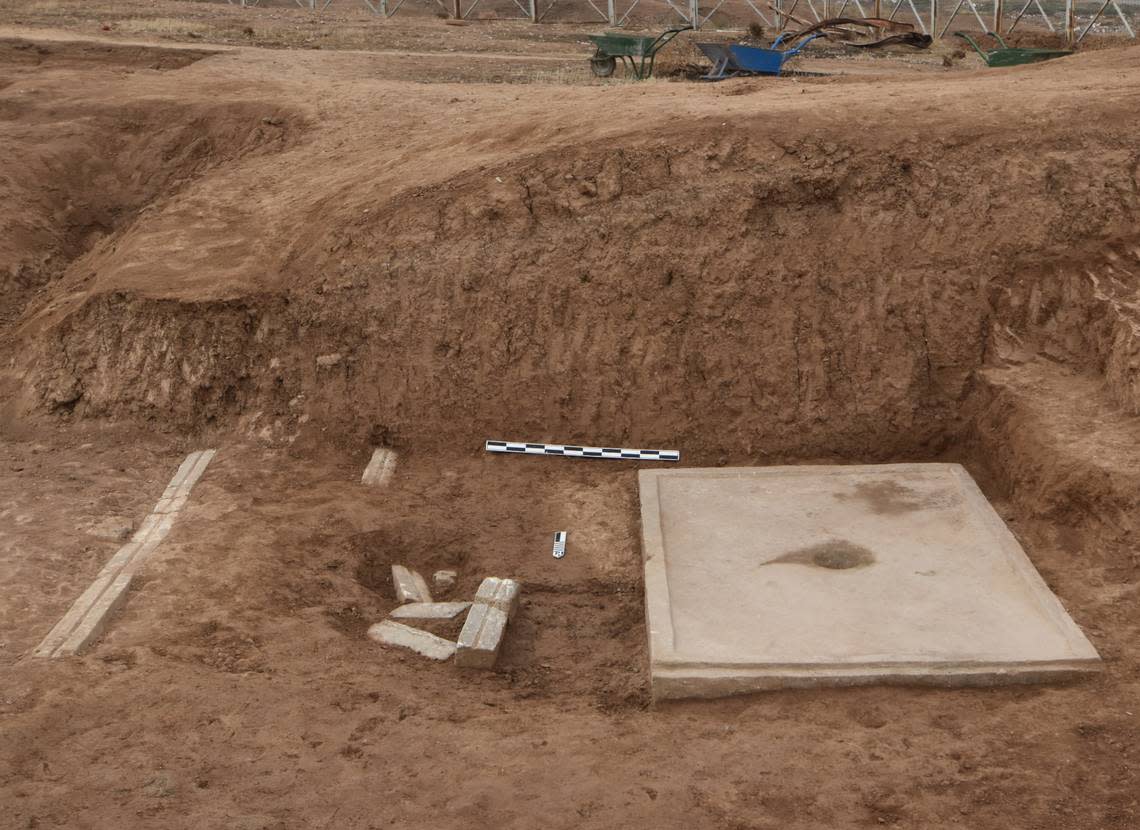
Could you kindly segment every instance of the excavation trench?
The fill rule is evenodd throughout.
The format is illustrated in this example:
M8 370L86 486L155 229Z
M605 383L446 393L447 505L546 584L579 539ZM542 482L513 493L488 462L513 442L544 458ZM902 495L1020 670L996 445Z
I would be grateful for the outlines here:
M367 55L246 49L168 69L47 61L26 71L0 67L0 249L0 563L7 578L0 634L12 691L3 702L15 820L73 826L76 816L194 816L183 824L305 825L432 822L439 827L572 822L577 826L936 825L949 813L970 826L1135 825L1139 485L1137 181L1135 49L1002 70L931 69L892 77L546 87L395 83L374 77ZM652 705L639 478L647 464L484 454L488 437L678 448L682 466L961 461L1105 664L1099 676L1068 685L935 692L901 688L781 691L759 698ZM466 671L373 643L365 631L394 610L393 564L459 573L434 599L469 600L487 575L517 577L524 595L493 672ZM101 641L80 661L24 660L121 544L87 534L110 518L145 516L186 453L205 446L219 453ZM847 588L886 570L889 552L852 532L780 546L791 559L759 568L759 577L809 577ZM399 464L381 488L359 480L374 445L394 447ZM423 37L482 39L502 24L445 28L431 22ZM910 496L877 487L867 505L908 511ZM886 612L916 598L892 582ZM554 530L569 531L566 557L551 557ZM899 543L923 542L919 509ZM357 782L382 776L385 799ZM406 37L398 19L375 37ZM975 594L998 594L984 573ZM724 598L716 584L693 599Z
M424 184L403 181L382 158L300 199L288 170L303 178L313 152L295 143L297 117L253 101L218 101L100 111L73 103L77 138L57 151L64 163L37 171L61 183L47 198L17 175L7 187L32 207L3 256L18 299L60 279L60 296L41 296L6 331L8 416L124 419L181 432L228 430L272 443L388 444L403 449L474 451L488 438L681 449L688 463L770 463L793 460L921 460L968 452L995 462L1007 486L1047 487L1049 464L1026 467L1005 427L1024 409L1066 397L1037 388L1085 389L1125 419L1140 410L1136 309L1138 157L1128 129L1053 135L1046 153L1020 130L948 126L935 139L897 123L857 143L822 129L794 133L759 119L675 126L666 145L649 133L571 147L551 146ZM200 253L224 234L241 241L257 276ZM1090 504L1111 490L1122 510L1131 467L1108 486L1086 459ZM50 275L26 263L45 248L59 258ZM88 166L120 189L91 188ZM264 221L255 206L273 202L274 222ZM33 107L20 115L29 126L45 120ZM12 133L8 140L28 154L29 139ZM285 194L262 194L267 178Z
M1140 248L1130 239L1100 244L1096 253L1039 258L982 287L960 287L949 301L935 301L899 282L834 286L817 279L779 284L788 300L729 296L694 280L673 324L663 326L633 303L596 303L584 310L568 297L555 309L533 304L480 318L476 309L458 307L408 333L399 318L416 314L407 299L382 320L369 319L350 282L307 297L260 296L192 303L119 294L99 295L46 331L34 374L39 406L66 417L121 418L190 431L235 432L277 445L396 446L401 452L474 453L487 437L681 449L687 465L954 460L966 462L992 496L1011 499L1021 515L1087 531L1105 543L1099 555L1114 573L1127 574L1137 565L1122 544L1135 530L1135 494L1140 484L1136 331L1129 279L1140 267ZM541 340L534 329L545 315L555 342ZM591 285L574 279L575 292Z

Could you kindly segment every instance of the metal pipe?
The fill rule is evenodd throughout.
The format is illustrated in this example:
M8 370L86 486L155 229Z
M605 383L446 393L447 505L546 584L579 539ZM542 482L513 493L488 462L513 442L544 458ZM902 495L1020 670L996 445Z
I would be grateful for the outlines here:
M1136 39L1137 35L1130 24L1127 18L1121 9L1116 0L1111 0L1111 4L1117 13L1125 29L1132 39Z

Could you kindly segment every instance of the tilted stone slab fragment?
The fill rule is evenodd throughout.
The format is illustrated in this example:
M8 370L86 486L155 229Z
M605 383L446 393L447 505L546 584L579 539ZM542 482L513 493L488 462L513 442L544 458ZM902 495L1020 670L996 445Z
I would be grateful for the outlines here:
M401 619L452 619L469 608L473 604L470 602L433 602L429 603L409 603L398 607L391 612L391 617Z
M401 603L413 602L418 603L431 603L432 599L425 580L418 572L401 565L392 565L392 577L396 598Z
M383 486L390 480L395 471L397 456L393 450L386 448L376 448L362 475L362 483L371 486Z
M369 627L367 634L370 638L383 644L407 648L429 658L442 661L450 658L456 652L456 644L428 632L399 623L386 620Z

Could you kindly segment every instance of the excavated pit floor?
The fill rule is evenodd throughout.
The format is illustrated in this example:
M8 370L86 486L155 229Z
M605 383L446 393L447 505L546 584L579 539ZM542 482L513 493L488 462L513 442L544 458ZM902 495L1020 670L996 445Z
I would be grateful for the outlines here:
M640 473L647 616L653 693L656 698L713 697L773 688L860 685L889 682L952 686L1044 681L1098 669L1099 656L1043 580L967 472L958 464L891 464L887 465L649 470Z
M1091 261L1080 244L1135 217L1133 56L1092 55L1012 72L936 76L887 86L832 79L709 86L658 84L592 89L506 87L390 84L393 56L245 50L183 66L124 63L124 71L98 72L50 57L42 71L11 68L0 81L12 129L13 204L33 206L36 237L6 249L12 307L0 315L11 394L0 388L0 568L10 578L0 605L0 660L5 666L0 792L14 826L360 826L789 827L912 825L1136 827L1137 563L1134 553L1135 421L1106 396L1091 357L1067 364L1064 355L1127 342L1103 309L1134 282ZM853 688L650 706L634 469L630 464L485 457L475 448L491 435L679 446L691 465L961 457L1105 658L1107 669L1087 682L1044 688L945 689ZM459 596L491 572L520 578L526 598L495 672L470 674L376 647L363 632L391 612L390 563L460 570ZM87 531L111 517L143 517L187 451L220 447L192 502L102 641L79 661L23 660L118 546ZM865 540L805 540L771 570L858 578L883 566L884 550ZM362 487L359 473L378 442L401 450L400 471L384 489ZM1062 244L1078 264L1042 283L1040 262L1012 271L1005 258ZM472 65L478 81L494 62L448 54L426 70L438 79ZM92 100L108 108L95 125L125 140L90 141ZM978 92L1003 97L1002 120L977 110ZM550 557L550 531L571 530L566 559ZM1013 319L990 344L985 321Z

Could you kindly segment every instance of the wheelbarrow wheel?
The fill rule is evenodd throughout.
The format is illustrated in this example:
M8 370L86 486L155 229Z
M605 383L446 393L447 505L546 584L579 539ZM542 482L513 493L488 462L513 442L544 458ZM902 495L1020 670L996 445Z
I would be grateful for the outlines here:
M605 78L613 75L616 68L616 59L613 55L594 56L590 60L591 71L595 76Z

